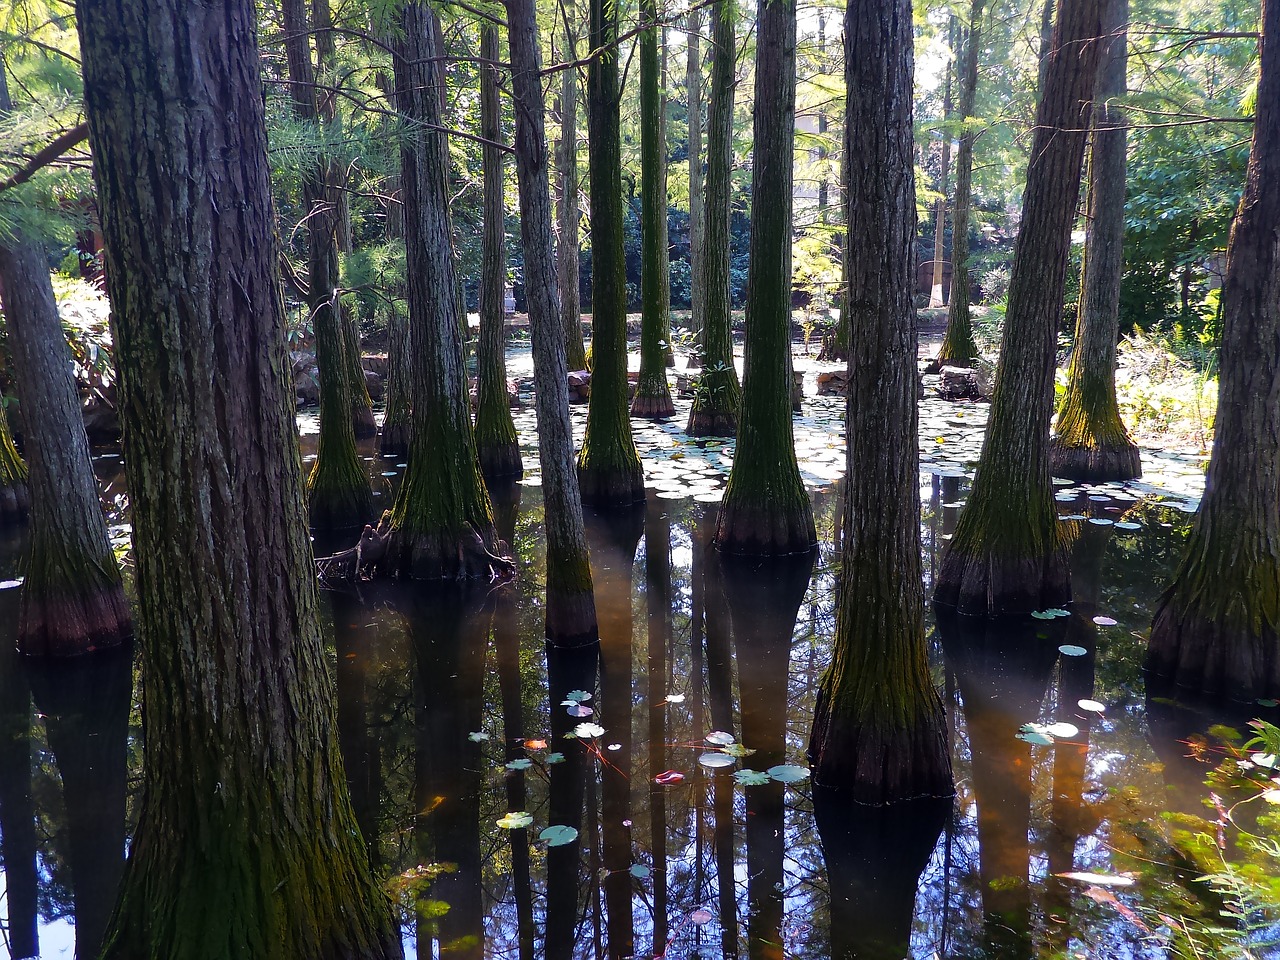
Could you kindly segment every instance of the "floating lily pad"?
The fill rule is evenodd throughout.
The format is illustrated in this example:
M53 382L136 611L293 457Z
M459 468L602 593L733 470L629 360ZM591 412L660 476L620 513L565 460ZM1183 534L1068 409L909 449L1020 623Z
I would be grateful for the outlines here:
M755 750L738 743L732 743L723 747L722 751L728 755L737 758L748 756L755 753Z
M477 731L468 733L468 739L473 742L481 742L488 741L490 738L488 733L481 731Z
M1273 699L1258 699L1256 704L1268 708L1273 708L1280 705L1280 701ZM1 583L0 586L4 586Z
M651 870L647 865L637 863L632 865L629 870L630 874L635 877L640 879L644 879L650 876Z
M23 582L23 578L16 579L0 581L0 590L14 589L21 586Z
M1078 735L1079 731L1078 727L1068 722L1056 722L1050 725L1044 730L1047 734L1055 738L1069 739Z
M1016 738L1025 742L1035 745L1045 746L1052 745L1054 741L1051 737L1043 733L1032 731L1022 731L1014 735Z
M528 769L532 766L532 761L526 758L519 758L506 763L505 768L509 770L516 771Z
M771 767L767 772L770 777L776 781L786 784L801 782L811 776L808 768L796 765L785 764Z
M670 785L682 782L685 778L684 774L674 770L667 770L655 776L654 781L661 785Z
M529 812L509 812L501 818L496 821L497 826L503 829L512 830L526 828L532 824L533 818Z
M1071 656L1073 657L1086 655L1087 651L1084 647L1071 644L1064 644L1059 646L1059 652L1065 656Z
M565 825L554 825L546 828L539 834L539 839L547 842L549 847L561 846L573 842L579 836L579 831L575 828Z
M571 703L566 710L569 716L581 719L592 716L594 712L593 708L584 705L580 703Z
M595 723L589 722L576 725L572 733L578 738L589 739L602 736L605 732L604 728Z
M726 746L735 742L735 738L732 734L722 731L714 731L705 737L706 742L717 745Z
M579 703L592 700L592 693L584 690L574 690L567 693L565 701L562 701L562 706L572 702Z
M1101 713L1105 712L1105 705L1098 701L1090 699L1080 699L1077 704L1080 709L1088 712Z
M717 769L732 766L736 762L734 758L725 753L717 751L700 754L699 761L701 765L710 769Z
M1113 626L1117 625L1117 621L1112 617L1099 615L1092 618L1094 623L1100 626Z
M560 752L552 752L547 755L545 759L545 763L550 764L554 764L564 762L566 758L564 754Z
M1131 531L1141 529L1141 524L1129 521L1119 521L1114 524L1115 528L1119 530Z
M1115 523L1110 518L1090 517L1088 522L1095 525L1104 526L1112 525Z
M1095 886L1130 887L1136 883L1134 878L1123 875L1110 875L1088 872L1068 872L1054 875L1061 878L1073 880Z
M713 918L713 914L709 911L703 908L699 908L691 913L689 918L692 923L700 926L709 923Z
M682 694L669 694L666 698L666 703L675 704L683 703L686 697Z
M767 773L750 769L736 771L733 775L734 780L740 785L745 786L754 786L763 785L771 782L773 778Z

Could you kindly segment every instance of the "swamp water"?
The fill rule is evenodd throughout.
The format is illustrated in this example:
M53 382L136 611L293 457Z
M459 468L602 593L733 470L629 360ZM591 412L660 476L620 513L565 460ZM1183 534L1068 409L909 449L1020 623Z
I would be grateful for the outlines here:
M1205 777L1220 757L1206 731L1222 717L1182 707L1143 688L1141 636L1186 535L1199 477L1186 464L1135 487L1061 488L1060 511L1075 537L1073 604L1001 625L929 618L930 663L948 713L957 790L954 800L867 810L816 797L804 760L815 694L834 631L842 401L817 399L796 422L802 469L813 494L821 545L814 557L755 565L721 558L708 548L733 444L684 439L685 402L670 424L635 424L651 487L647 504L629 513L588 517L602 641L598 652L547 652L542 639L543 540L531 411L519 413L526 481L494 492L500 530L520 564L514 583L445 588L364 583L324 593L341 746L351 793L372 861L400 904L407 955L474 958L719 957L1163 957L1180 917L1215 922L1220 905L1196 879L1202 872L1165 842L1178 814L1204 813ZM138 800L142 751L135 667L127 650L46 668L11 654L21 544L14 534L0 544L0 827L4 859L3 942L15 956L61 957L90 956L110 910ZM985 408L922 402L922 532L927 590L968 488ZM96 460L115 539L128 544L118 455ZM366 454L379 503L388 504L404 461ZM302 418L304 452L313 444L314 420Z

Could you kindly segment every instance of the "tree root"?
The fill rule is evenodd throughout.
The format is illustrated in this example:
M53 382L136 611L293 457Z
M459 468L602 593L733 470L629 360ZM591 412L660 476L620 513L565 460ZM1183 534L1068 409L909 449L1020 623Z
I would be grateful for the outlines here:
M485 576L490 582L513 579L517 569L514 559L498 555L490 550L472 524L464 523L466 529L459 538L449 538L441 534L407 537L400 531L392 530L390 515L387 511L376 529L366 524L358 542L354 547L315 560L318 578L322 584L334 584L379 576L410 576L416 579L462 579Z

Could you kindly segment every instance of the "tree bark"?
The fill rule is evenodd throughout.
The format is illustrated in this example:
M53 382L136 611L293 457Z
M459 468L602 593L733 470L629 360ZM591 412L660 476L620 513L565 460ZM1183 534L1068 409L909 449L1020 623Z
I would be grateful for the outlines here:
M917 317L914 305L916 218L912 121L913 42L910 0L887 4L850 0L845 18L846 154L860 158L862 173L850 197L847 216L852 242L850 303L852 341L846 409L848 478L844 488L844 543L836 610L836 634L831 663L821 681L810 747L816 783L845 792L857 802L879 804L926 796L947 796L953 793L948 739L942 704L931 680L925 641L917 427Z
M1081 292L1066 394L1059 410L1049 457L1052 474L1082 482L1123 481L1141 476L1140 453L1121 420L1116 396L1115 377L1123 254L1126 148L1125 115L1116 100L1126 94L1128 0L1108 0L1103 23L1103 47L1098 68L1089 169L1088 227L1082 269Z
M705 308L706 279L704 273L705 225L703 137L702 130L704 111L703 105L701 36L702 24L701 10L692 8L688 14L686 80L688 137L687 144L689 168L689 254L691 285L691 329L696 339L699 357L703 355L702 325Z
M670 311L668 248L667 188L663 114L665 105L658 51L658 14L655 0L640 0L640 15L643 28L639 35L640 61L640 112L642 220L642 302L640 368L636 391L631 406L631 416L648 419L666 419L675 413L666 374L666 350L669 345Z
M448 189L447 146L441 124L440 91L445 81L439 25L429 7L413 1L400 8L400 31L393 57L399 109L411 126L401 144L401 173L404 204L410 323L414 329L413 430L409 463L391 515L392 531L383 570L424 580L487 576L510 570L509 562L493 555L497 545L490 503L480 472L470 414L469 393L457 307L447 199Z
M1248 700L1280 696L1280 407L1273 401L1280 386L1280 194L1274 187L1280 180L1280 0L1264 0L1256 116L1244 193L1230 232L1223 296L1223 323L1217 420L1205 491L1180 567L1156 611L1149 641L1148 668L1179 685L1217 697Z
M590 49L597 52L588 66L588 106L592 269L592 380L585 435L577 460L582 502L597 506L625 506L644 500L644 481L640 461L632 437L627 405L626 280L623 228L624 213L621 180L621 168L618 9L613 0L590 0Z
M13 957L32 958L39 956L38 900L39 896L39 875L35 801L32 788L32 734L33 720L30 691L22 659L15 650L11 633L0 638L0 853L5 869L8 947ZM9 625L16 621L17 609L13 599L0 597L0 613Z
M721 550L733 553L775 555L806 552L817 542L811 504L795 459L792 420L791 312L793 157L796 72L796 10L794 0L778 0L765 6L759 13L757 31L750 265L747 296L744 380L736 454L719 519L716 541Z
M127 478L131 499L145 693L143 802L120 894L106 938L103 957L384 958L402 955L389 904L369 870L343 782L306 528L280 285L253 3L231 0L198 7L173 0L82 0L76 5L94 171L105 243Z
M388 342L388 370L384 406L384 415L379 442L379 452L383 455L408 455L412 430L412 356L411 329L406 313L400 309L399 302L406 298L403 281L397 281L389 291ZM386 205L385 234L388 240L404 240L404 219L400 178L397 172L388 177L385 191L390 199ZM393 109L397 108L393 81L389 81L381 71L377 82Z
M549 178L539 44L534 0L506 0L515 118L515 152L528 309L534 359L535 399L547 545L546 639L552 647L591 644L598 640L596 611L582 508L574 462L563 328L559 322L552 241Z
M939 197L935 205L935 229L932 268L932 280L929 307L944 307L943 284L945 252L945 227L952 134L949 129L944 129L941 147L941 158L939 180ZM952 97L954 72L954 53L959 32L956 18L953 11L948 18L948 40L953 56L947 63L945 74L945 90L942 109L944 124L954 119L952 112Z
M519 478L523 474L516 430L511 416L506 377L504 291L506 282L504 179L498 68L499 40L496 28L486 25L481 28L481 57L491 62L480 65L480 93L481 135L486 141L482 151L483 207L482 261L480 289L480 331L478 353L477 411L475 421L476 442L481 470L486 478Z
M580 222L577 147L578 77L576 68L565 68L561 74L560 115L560 137L557 159L559 186L557 266L560 295L560 308L568 370L585 370L588 364L582 329L579 271L580 243ZM566 26L563 60L570 64L577 59L576 35L572 30L577 21L575 0L565 0L564 15Z
M704 217L702 265L702 314L700 318L702 369L686 429L690 436L735 436L737 429L741 390L734 365L731 320L730 229L731 180L733 156L733 105L736 82L736 0L716 0L711 12L713 53L708 130L706 197L703 209Z
M1057 334L1093 86L1097 68L1102 0L1062 0L1037 118L1024 197L1022 225L1017 238L1000 359L985 442L969 498L942 561L935 598L968 614L993 615L1003 612L1031 611L1063 602L1070 596L1068 565L1058 525L1049 470L1049 431L1053 400Z

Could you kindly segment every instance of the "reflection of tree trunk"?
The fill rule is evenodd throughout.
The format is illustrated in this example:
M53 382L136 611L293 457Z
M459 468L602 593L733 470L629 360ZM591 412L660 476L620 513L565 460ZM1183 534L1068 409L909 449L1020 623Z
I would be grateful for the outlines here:
M0 621L6 624L5 635L0 638L0 850L5 870L9 947L15 957L36 957L39 953L37 922L37 876L34 802L31 791L31 717L30 696L22 661L15 651L9 625L17 622L17 591L6 591L13 600L0 599Z
M29 675L37 707L44 716L49 743L53 751L62 782L67 815L68 852L75 899L76 960L97 959L124 868L128 724L133 683L131 643L120 649L88 655L50 668L35 663Z
M667 693L667 652L671 639L671 546L670 519L662 509L669 501L654 499L647 504L645 528L645 573L648 644L647 648L650 820L650 840L653 860L654 956L660 956L665 952L668 926L666 820L666 787L655 782L654 778L667 769L666 697Z
M608 937L607 957L630 958L634 952L634 933L631 866L632 862L630 827L623 822L630 820L632 661L632 614L631 581L636 549L643 527L643 510L627 510L587 514L587 524L600 630L600 697L598 722L607 730L600 745L617 743L620 749L602 751L601 774L604 888Z
M1028 834L1030 820L1032 745L1015 738L1019 725L1036 719L1057 654L1062 630L1053 630L1054 621L973 620L938 609L946 662L954 669L963 701L972 757L972 784L977 813L985 941L993 954L1011 960L1031 956L1029 867L1030 849Z
M748 760L756 770L786 763L786 724L788 697L788 666L795 623L813 565L813 553L759 565L726 556L721 559L725 597L732 621L735 658L738 667L742 728L741 743L757 752ZM747 875L750 910L748 921L749 955L755 960L781 960L785 830L784 817L785 784L773 781L746 790Z
M372 866L378 864L378 830L380 791L380 752L376 739L370 735L368 714L369 632L364 626L373 614L354 594L331 590L328 595L332 612L336 656L335 683L339 743L354 811Z
M733 803L734 793L734 784L729 770L721 769L713 774L713 800L714 832L713 839L715 851L722 952L726 958L736 958L738 954L738 926L736 906Z
M849 805L836 792L818 788L814 795L814 810L829 878L831 905L831 958L837 960L895 960L908 955L916 888L952 807L950 799L924 798L881 806Z
M416 721L416 842L420 861L453 865L454 869L444 873L433 883L429 899L447 904L449 909L437 921L440 956L479 960L483 955L483 911L479 813L482 765L480 744L469 739L468 734L482 728L484 716L484 662L490 615L484 603L487 585L465 584L416 589L403 595L400 606L406 616L417 662ZM419 943L427 931L419 914Z
M704 592L707 689L712 729L732 733L736 730L733 696L733 668L728 604L724 595L723 576L720 561L711 543L715 519L713 515L704 514L699 522L694 551L701 550L704 563ZM695 728L695 734L701 736L703 731Z

